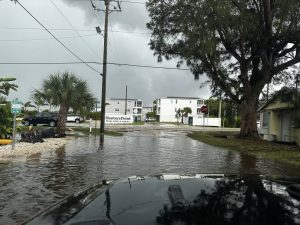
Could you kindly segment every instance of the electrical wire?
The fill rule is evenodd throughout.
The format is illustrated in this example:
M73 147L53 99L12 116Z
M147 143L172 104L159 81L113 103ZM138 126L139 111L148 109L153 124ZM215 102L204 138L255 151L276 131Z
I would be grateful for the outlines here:
M75 28L68 18L67 18L59 8L53 1L54 0L50 0L50 1L65 20L71 27L72 29L85 44L90 50L95 55L100 59L102 58L97 54L95 50L93 49L92 48L81 35Z
M131 67L144 68L159 69L172 70L189 71L191 70L187 68L169 67L157 66L145 65L133 64L123 63L107 62L108 65L123 66ZM70 64L81 64L84 62L0 62L0 65L51 65ZM88 61L83 63L94 64L103 65L103 63L99 62L92 61Z
M15 30L44 30L43 28L27 27L0 27L0 29ZM121 33L138 34L142 34L149 35L152 33L148 32L140 32L130 31L112 30L108 30L108 32ZM59 31L73 31L73 29L65 28L48 28L48 30ZM95 29L76 29L77 31L90 32L95 32Z
M99 18L96 12L95 13L96 7L92 0L90 0L90 2L93 8L93 11L94 15L100 26L103 26L101 25L105 23L103 21L100 16L100 18Z
M0 42L15 42L32 41L39 41L54 40L54 38L31 38L27 39L0 39ZM78 38L78 36L64 36L60 37L57 38L61 39L69 39ZM99 35L97 34L93 34L95 35L83 35L81 36L88 37L94 37Z
M70 49L57 38L37 19L17 0L14 1L19 4L31 17L47 31L54 39L58 42L67 50L76 58L91 69L96 72L100 74L102 74L99 71L94 68L84 61L78 56Z
M145 2L133 1L125 0L121 0L122 3L137 4L145 5L147 3ZM96 1L105 2L105 0L93 0ZM110 2L119 2L116 0L110 0ZM75 0L78 1L87 1L85 0Z

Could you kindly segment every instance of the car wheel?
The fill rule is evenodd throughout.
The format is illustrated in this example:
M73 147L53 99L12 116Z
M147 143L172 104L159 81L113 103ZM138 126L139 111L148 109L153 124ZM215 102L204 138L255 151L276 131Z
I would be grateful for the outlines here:
M25 126L29 126L30 124L30 122L29 121L25 121L24 124Z
M55 121L52 121L48 124L52 127L55 127L56 125Z
M80 119L75 119L75 123L78 124L80 123Z

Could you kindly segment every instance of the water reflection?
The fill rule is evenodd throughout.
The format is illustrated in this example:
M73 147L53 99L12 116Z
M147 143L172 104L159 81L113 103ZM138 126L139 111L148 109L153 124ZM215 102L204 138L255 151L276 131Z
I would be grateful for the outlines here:
M181 224L181 225L190 224L197 224L206 225L210 224L219 225L231 225L235 224L254 225L258 224L263 225L271 225L275 224L282 225L291 225L298 224L299 220L299 210L296 208L299 207L299 203L295 205L290 197L287 193L285 195L272 192L266 190L259 175L253 174L243 175L240 179L234 178L224 179L216 181L214 187L213 191L202 190L200 194L192 201L181 207L173 207L166 205L164 207L156 218L156 223L160 225Z
M152 131L154 132L135 132L127 133L122 137L94 136L78 137L64 147L54 151L47 151L31 156L17 158L10 162L0 164L0 224L14 224L20 222L64 197L83 189L104 179L122 178L134 175L154 175L164 173L191 174L200 173L239 173L245 171L254 173L273 174L282 174L282 170L271 163L232 152L209 146L189 138L181 133Z

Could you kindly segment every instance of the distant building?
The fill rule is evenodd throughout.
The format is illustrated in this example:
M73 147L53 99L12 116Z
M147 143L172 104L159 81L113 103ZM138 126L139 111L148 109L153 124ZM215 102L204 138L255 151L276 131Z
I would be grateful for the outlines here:
M192 112L189 116L189 118L194 118L192 117L198 116L203 117L203 112L202 114L200 110L204 103L204 99L192 97L164 97L166 98L161 98L157 99L157 120L160 122L181 122L179 121L181 120L176 117L176 112L180 109L187 107L191 108Z
M132 115L133 117L133 121L135 122L142 121L142 112L143 104L142 100L138 99L127 99L127 108L126 105L126 99L122 98L107 98L106 101L106 114L115 115ZM125 110L125 106L126 108L126 113Z
M189 97L166 97L157 99L157 120L160 122L181 122L181 118L177 118L176 114L179 109L183 109L187 107L191 108L192 112L187 116L189 117L184 118L184 124L187 124L195 126L203 126L221 127L221 118L209 118L204 115L201 111L201 107L205 105L205 100L201 98Z
M152 112L153 112L153 107L143 107L142 110L142 119L144 122L147 116L147 113Z

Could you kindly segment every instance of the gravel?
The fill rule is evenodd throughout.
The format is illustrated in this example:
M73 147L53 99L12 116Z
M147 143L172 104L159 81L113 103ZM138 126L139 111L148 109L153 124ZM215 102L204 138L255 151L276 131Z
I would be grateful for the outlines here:
M12 145L0 145L0 160L3 160L11 157L20 156L24 156L38 153L44 151L57 149L63 146L73 138L67 137L65 138L50 138L44 139L44 142L40 143L33 143L19 142L15 144L15 148L16 149L12 150Z

